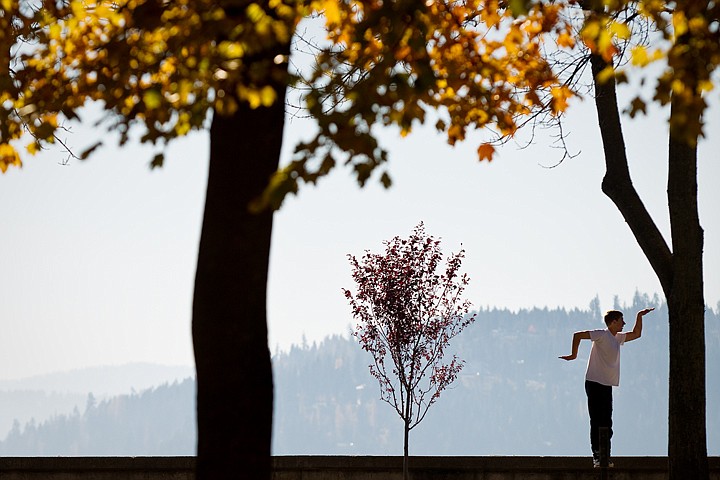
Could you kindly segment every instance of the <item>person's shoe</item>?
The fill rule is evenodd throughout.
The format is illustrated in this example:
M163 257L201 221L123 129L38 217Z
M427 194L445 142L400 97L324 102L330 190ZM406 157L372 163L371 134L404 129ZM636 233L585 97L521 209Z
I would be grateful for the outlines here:
M593 457L593 467L596 468L600 468L600 459L598 458ZM608 464L608 468L612 468L614 467L614 463L611 461L609 461Z

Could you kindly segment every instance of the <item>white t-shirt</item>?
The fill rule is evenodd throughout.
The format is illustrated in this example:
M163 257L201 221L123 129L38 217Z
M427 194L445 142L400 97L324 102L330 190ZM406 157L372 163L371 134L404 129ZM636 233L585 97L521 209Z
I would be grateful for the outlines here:
M620 374L620 347L625 341L626 333L619 333L615 336L607 329L589 331L592 345L586 373L586 380L592 381L609 386L618 386Z

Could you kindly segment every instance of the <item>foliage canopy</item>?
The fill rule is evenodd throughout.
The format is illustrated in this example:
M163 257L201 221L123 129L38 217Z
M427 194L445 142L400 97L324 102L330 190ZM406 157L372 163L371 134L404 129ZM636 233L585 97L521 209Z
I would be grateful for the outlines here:
M645 111L647 102L669 103L671 93L685 99L688 116L672 118L672 128L683 129L689 142L702 133L702 123L686 122L707 107L702 94L713 89L712 76L720 63L720 8L716 2L690 1L569 0L562 2L479 0L448 1L312 0L271 0L266 2L189 0L47 1L40 3L3 0L0 15L0 170L21 165L19 140L26 131L32 136L23 148L32 155L48 144L58 143L64 120L77 118L80 108L89 101L101 101L111 128L120 132L122 145L132 124L145 125L142 141L163 144L194 129L206 128L209 113L232 114L241 101L258 108L275 102L277 89L300 84L311 87L304 96L307 109L320 125L316 137L298 146L294 160L275 175L263 201L277 208L286 194L297 190L299 180L314 182L339 163L351 164L361 185L388 157L375 136L377 126L396 126L403 136L435 110L436 126L452 145L465 139L469 130L491 126L499 138L512 136L528 117L541 111L560 116L574 94L573 85L551 61L553 51L589 48L618 65L625 54L628 68L643 68L654 62L666 62L657 78L652 99L636 97L627 109L631 116ZM286 73L287 55L278 47L290 41L298 22L314 12L324 13L328 39L319 49L315 71L302 80ZM654 32L659 41L628 44L640 30ZM496 148L489 140L478 147L479 160L491 160ZM609 68L605 75L625 79L626 71ZM387 186L391 180L385 171L379 178ZM162 165L162 148L152 165ZM78 155L85 159L99 143Z
M0 86L3 127L0 138L2 170L21 164L18 143L25 131L32 137L23 147L32 155L48 144L58 143L64 120L78 118L79 110L90 101L100 102L108 114L109 128L120 132L120 144L126 143L131 125L140 124L146 128L141 141L162 144L195 129L204 128L209 114L232 114L241 101L258 108L273 103L278 90L299 81L287 73L288 58L281 47L289 42L299 21L313 12L324 12L329 39L319 52L317 70L302 82L312 87L305 98L308 110L321 126L316 139L298 147L298 158L274 177L265 202L277 207L286 193L297 190L297 180L314 181L333 167L341 150L363 184L387 156L374 137L374 125L398 125L404 135L410 131L414 121L423 121L427 110L442 108L448 113L437 125L451 143L464 139L467 129L495 125L502 134L512 134L516 128L515 118L542 104L539 91L551 91L550 109L559 114L571 91L558 83L541 54L542 35L553 30L570 45L569 26L559 20L561 5L533 5L514 20L512 11L496 2L416 2L271 0L266 2L125 0L88 3L80 0L33 2L3 0L0 15L3 79ZM479 150L480 158L491 159L494 148L484 144ZM100 143L79 154L85 159ZM163 164L161 152L152 165ZM387 185L390 178L384 173L380 179ZM308 160L320 159L315 169Z

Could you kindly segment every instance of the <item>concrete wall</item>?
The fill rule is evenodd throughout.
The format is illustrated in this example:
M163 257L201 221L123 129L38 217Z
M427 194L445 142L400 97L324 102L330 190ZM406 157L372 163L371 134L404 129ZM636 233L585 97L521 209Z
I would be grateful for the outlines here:
M194 480L193 471L195 460L191 457L0 457L0 480ZM413 480L591 480L600 479L600 470L592 468L590 459L582 457L410 457L411 476ZM402 480L402 457L289 456L274 457L274 480ZM615 467L609 470L608 478L615 480L663 480L667 478L667 459L663 457L620 457L613 459ZM711 480L720 480L720 457L710 457Z

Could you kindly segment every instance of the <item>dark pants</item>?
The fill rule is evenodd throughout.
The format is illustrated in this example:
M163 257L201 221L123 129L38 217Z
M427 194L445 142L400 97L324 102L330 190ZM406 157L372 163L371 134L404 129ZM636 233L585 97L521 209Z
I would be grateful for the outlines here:
M606 426L609 430L609 438L612 438L612 387L586 380L585 386L588 402L588 408L590 420L590 435L592 452L595 458L599 458L600 446L599 429ZM610 453L610 447L608 444L608 456Z

